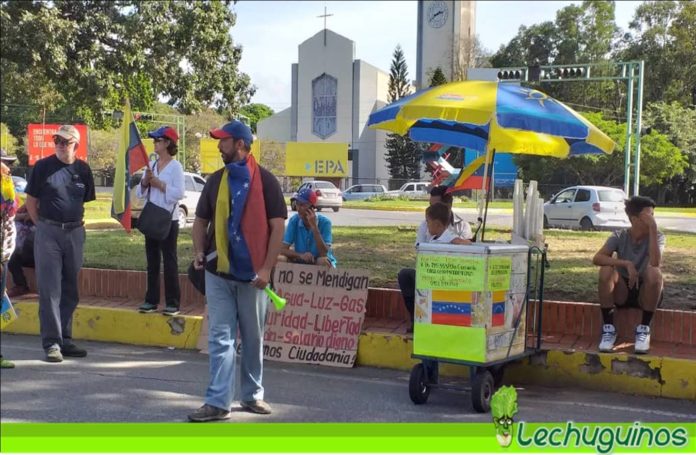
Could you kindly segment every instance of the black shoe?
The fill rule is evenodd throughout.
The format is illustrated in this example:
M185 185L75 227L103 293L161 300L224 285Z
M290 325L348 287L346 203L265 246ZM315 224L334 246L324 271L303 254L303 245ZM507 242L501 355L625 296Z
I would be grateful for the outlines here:
M56 346L53 346L46 350L45 361L48 362L54 363L58 363L63 361L63 356L62 356L60 348Z
M193 422L204 422L220 420L226 420L231 417L231 413L227 410L222 409L208 404L204 404L203 406L194 412L188 415L188 419Z
M157 309L157 305L147 302L143 303L137 310L141 313L151 313L156 312Z
M170 306L166 306L163 311L163 315L168 316L174 316L179 315L180 311L178 307Z
M63 356L68 357L85 357L88 355L86 350L75 345L71 343L72 344L67 344L62 347L61 351Z

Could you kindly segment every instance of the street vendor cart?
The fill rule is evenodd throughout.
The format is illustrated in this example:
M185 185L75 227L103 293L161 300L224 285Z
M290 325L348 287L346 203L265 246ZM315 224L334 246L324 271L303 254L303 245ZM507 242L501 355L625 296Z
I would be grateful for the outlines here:
M524 245L482 243L467 245L441 244L420 244L417 249L415 314L412 357L422 360L411 371L409 383L409 396L415 404L425 404L432 388L439 387L438 369L441 362L469 366L472 404L477 412L487 412L490 408L490 400L495 390L502 382L505 366L509 363L531 355L539 350L541 337L541 304L543 297L545 250ZM534 327L527 328L529 301L538 300L532 320ZM528 337L529 329L535 330L535 334Z

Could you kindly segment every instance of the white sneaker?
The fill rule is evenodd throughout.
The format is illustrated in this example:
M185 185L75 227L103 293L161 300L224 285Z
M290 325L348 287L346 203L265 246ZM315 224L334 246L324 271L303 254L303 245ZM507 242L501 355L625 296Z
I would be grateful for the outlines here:
M599 346L599 352L610 352L613 350L617 337L616 330L613 324L604 324L603 327L601 340Z
M645 354L649 352L650 346L650 327L646 325L641 324L636 327L635 348L635 354Z

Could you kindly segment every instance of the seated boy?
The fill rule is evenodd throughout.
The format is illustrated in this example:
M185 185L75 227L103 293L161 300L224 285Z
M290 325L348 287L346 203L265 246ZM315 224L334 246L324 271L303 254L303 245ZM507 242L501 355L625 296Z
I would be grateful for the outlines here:
M665 244L665 237L657 228L654 216L655 203L648 197L634 196L625 202L625 210L631 223L630 228L614 232L593 258L593 264L600 266L598 291L603 321L602 337L599 346L600 352L609 352L613 350L616 339L616 331L613 321L613 311L615 306L630 306L642 309L642 319L636 330L634 350L638 354L646 354L650 348L650 323L654 312L662 300L663 279L660 267ZM617 257L612 257L616 251Z
M306 188L299 192L296 198L296 205L298 213L291 217L286 228L280 254L286 257L289 262L323 265L330 267L336 267L336 261L331 251L332 237L331 222L327 217L315 213L314 209L317 199L316 191Z
M419 243L441 243L464 244L471 244L472 242L468 239L463 238L453 231L451 225L451 210L448 204L441 202L433 202L426 210L426 229L419 233L416 243L416 247ZM415 295L416 273L415 269L402 269L399 273L398 280L403 299L410 316L410 325L406 332L411 333L413 330Z

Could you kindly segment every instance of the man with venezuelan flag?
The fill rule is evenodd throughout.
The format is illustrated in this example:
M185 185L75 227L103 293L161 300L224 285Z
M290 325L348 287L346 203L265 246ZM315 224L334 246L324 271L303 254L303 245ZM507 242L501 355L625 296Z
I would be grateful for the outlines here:
M253 138L250 128L236 119L219 128L210 130L210 136L219 140L218 148L225 166L210 176L200 196L192 232L195 256L194 267L199 270L205 268L205 288L208 307L210 378L203 406L188 416L190 421L201 422L229 419L235 383L235 340L238 326L243 346L241 364L241 407L250 412L261 414L271 414L271 407L264 401L263 374L263 336L268 299L264 291L271 278L271 272L281 248L287 211L280 184L270 172L258 165L250 151Z

